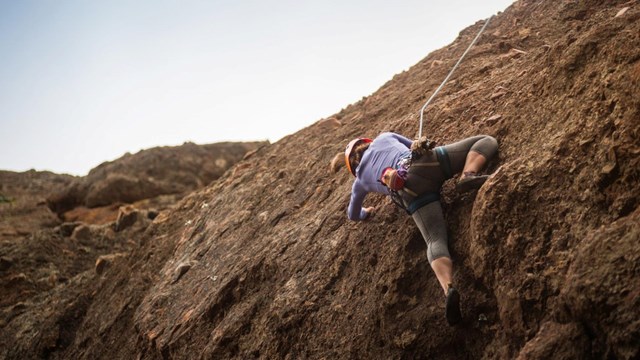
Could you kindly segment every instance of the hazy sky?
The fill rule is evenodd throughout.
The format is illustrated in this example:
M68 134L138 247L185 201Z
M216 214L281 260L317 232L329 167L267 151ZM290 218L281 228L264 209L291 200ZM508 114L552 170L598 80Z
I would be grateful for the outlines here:
M33 169L83 175L102 162L118 158L125 153L160 145L179 145L186 141L204 143L268 139L273 142L336 112L376 90L396 74L412 66L432 51L450 43L462 29L508 7L512 0L381 1L375 0L326 0L322 1L252 0L167 1L157 0L0 0L0 169L18 171Z

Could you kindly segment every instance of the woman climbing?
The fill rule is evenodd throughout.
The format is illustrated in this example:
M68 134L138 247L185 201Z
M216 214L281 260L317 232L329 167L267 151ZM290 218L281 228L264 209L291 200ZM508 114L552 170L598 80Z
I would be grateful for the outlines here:
M474 136L449 145L435 147L426 140L413 142L397 133L383 133L373 140L366 138L353 139L348 145L344 155L347 168L356 178L352 187L351 198L348 208L348 217L352 220L365 220L373 215L375 207L362 208L366 193L375 192L389 195L412 216L427 244L428 260L446 296L445 313L448 323L453 326L462 320L459 293L452 285L453 264L449 253L446 227L439 196L441 185L455 174L463 172L455 187L460 191L464 191L480 187L489 176L479 174L489 160L497 153L498 143L493 137L485 135Z

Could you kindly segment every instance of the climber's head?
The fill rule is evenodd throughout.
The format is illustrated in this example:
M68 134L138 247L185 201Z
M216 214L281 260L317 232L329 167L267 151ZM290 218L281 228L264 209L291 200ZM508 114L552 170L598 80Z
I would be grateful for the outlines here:
M367 149L373 140L369 138L358 138L349 142L346 148L345 153L345 161L347 168L352 175L356 177L356 169L360 162L363 154Z

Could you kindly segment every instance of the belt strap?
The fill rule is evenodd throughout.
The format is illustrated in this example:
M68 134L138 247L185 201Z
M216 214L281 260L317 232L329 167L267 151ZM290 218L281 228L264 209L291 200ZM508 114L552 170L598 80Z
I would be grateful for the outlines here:
M445 176L445 180L452 178L453 176L450 163L449 157L447 152L445 148L443 146L435 148L438 161L440 164L441 169L443 172Z
M407 208L407 213L412 214L422 207L427 205L433 202L441 200L439 193L431 192L427 192L422 194L410 202Z

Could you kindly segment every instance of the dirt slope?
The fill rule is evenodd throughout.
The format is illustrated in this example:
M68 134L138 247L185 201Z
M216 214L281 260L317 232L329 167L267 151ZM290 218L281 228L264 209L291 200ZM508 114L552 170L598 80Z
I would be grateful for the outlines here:
M161 213L138 239L134 251L99 275L83 272L38 306L24 310L4 326L0 336L5 342L0 357L101 358L284 358L288 359L321 358L525 358L637 358L640 354L640 283L639 210L640 152L640 4L636 1L519 1L493 19L482 38L428 111L426 134L445 143L481 132L495 136L500 142L500 159L490 166L495 175L476 193L459 195L448 184L442 192L458 286L462 292L465 325L449 328L443 318L443 297L428 266L423 239L411 221L384 197L369 195L366 202L381 209L373 221L362 223L348 222L345 212L352 179L346 171L334 176L327 170L330 159L353 137L395 130L412 138L417 132L417 112L479 30L481 21L463 31L453 44L435 52L361 101L244 159L214 184L183 199L173 210Z

